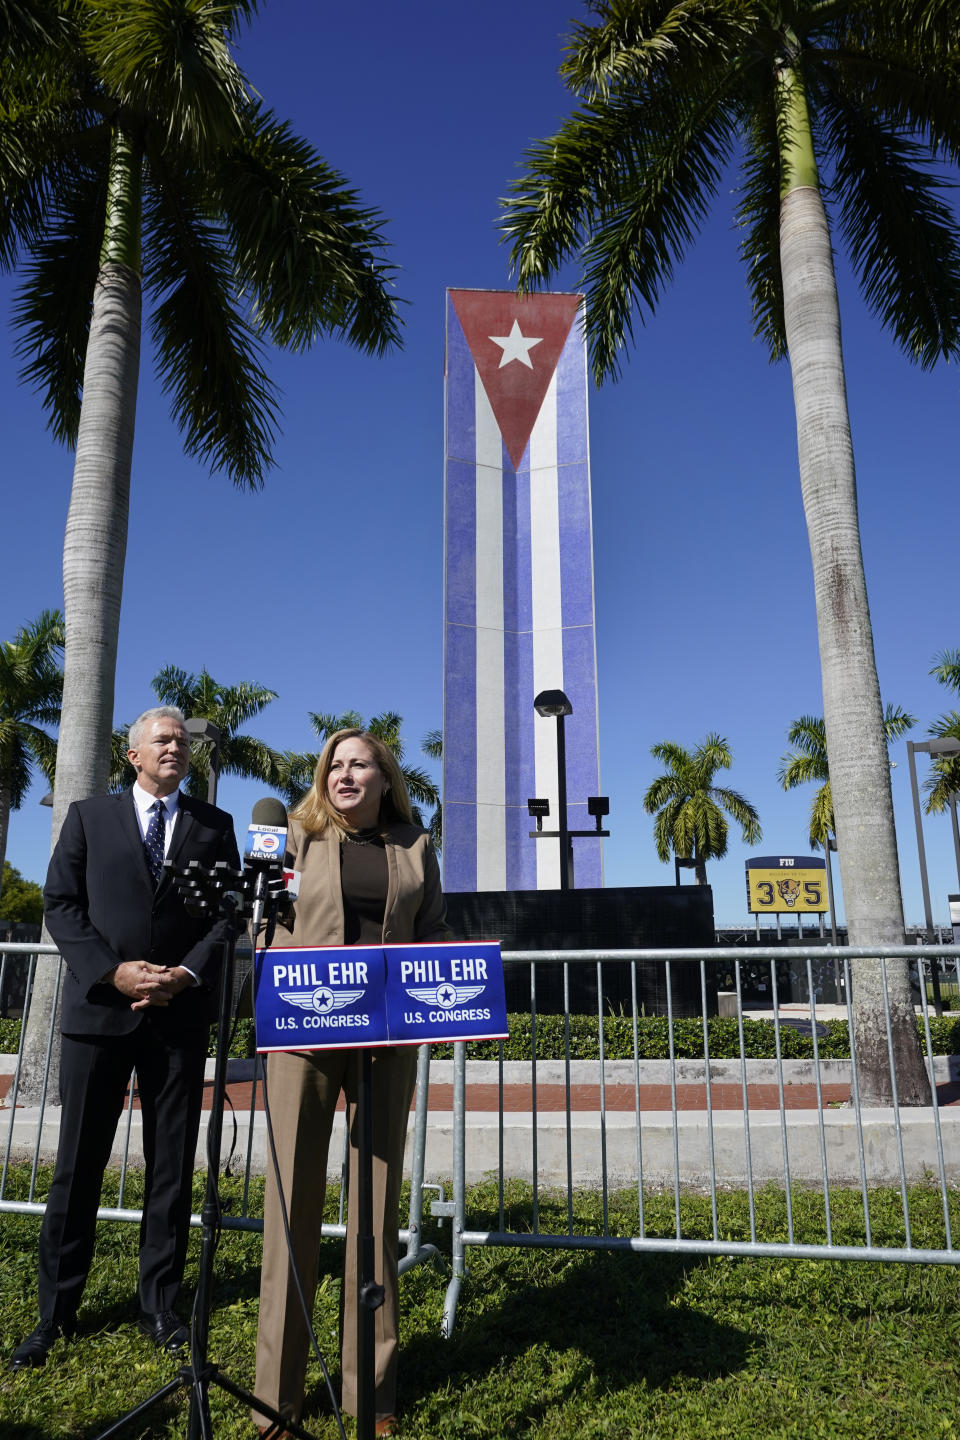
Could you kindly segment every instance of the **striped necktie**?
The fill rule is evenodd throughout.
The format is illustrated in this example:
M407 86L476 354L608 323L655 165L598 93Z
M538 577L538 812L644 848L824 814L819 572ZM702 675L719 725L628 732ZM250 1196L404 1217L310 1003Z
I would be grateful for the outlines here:
M166 810L163 800L159 799L150 807L151 813L150 820L144 837L144 841L148 862L155 884L159 885L163 872L165 841L165 822Z

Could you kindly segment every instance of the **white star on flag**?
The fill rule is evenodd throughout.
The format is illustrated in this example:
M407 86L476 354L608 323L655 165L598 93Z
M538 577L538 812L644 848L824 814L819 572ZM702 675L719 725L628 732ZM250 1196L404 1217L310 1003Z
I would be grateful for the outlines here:
M541 342L542 338L525 338L522 334L518 321L514 319L510 335L505 337L487 337L494 343L502 347L503 352L498 369L502 367L516 359L529 368L533 368L529 353L530 349Z

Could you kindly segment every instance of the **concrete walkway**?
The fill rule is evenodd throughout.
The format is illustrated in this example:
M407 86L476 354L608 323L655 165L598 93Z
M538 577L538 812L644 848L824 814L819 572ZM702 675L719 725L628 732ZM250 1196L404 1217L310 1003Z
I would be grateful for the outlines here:
M704 1189L712 1182L726 1186L785 1182L784 1143L792 1181L823 1182L824 1156L830 1184L860 1184L860 1152L855 1113L849 1105L850 1062L822 1061L820 1108L812 1061L783 1061L783 1121L776 1064L765 1060L747 1060L747 1107L744 1111L740 1061L713 1061L710 1067L712 1116L707 1117L704 1063L684 1059L675 1065L675 1114L669 1061L642 1061L636 1095L632 1061L606 1062L602 1093L599 1062L571 1061L569 1123L564 1063L539 1062L534 1090L530 1063L509 1062L503 1066L502 1091L496 1063L469 1060L466 1067L466 1181L471 1184L498 1172L502 1159L504 1176L537 1181L542 1185L583 1187L636 1185L640 1163L645 1186ZM901 1153L908 1182L924 1181L939 1172L938 1145L932 1108L901 1110L899 1131L892 1110L863 1110L861 1120L869 1184L898 1185ZM454 1170L453 1061L435 1061L431 1064L425 1179L448 1181ZM238 1131L236 1156L245 1154L249 1137L252 1171L262 1174L268 1162L261 1086L251 1111L253 1061L232 1061L228 1074L228 1095ZM960 1058L938 1057L935 1063L944 1169L950 1183L960 1183ZM53 1159L58 1138L59 1107L48 1107L42 1119L34 1107L18 1107L10 1147L12 1159L30 1160L38 1143L42 1159ZM136 1102L130 1125L129 1157L135 1165L142 1154L139 1111ZM343 1142L342 1109L329 1151L331 1175L338 1175ZM0 1155L6 1150L10 1110L0 1108ZM121 1162L127 1119L123 1119L114 1149L113 1163ZM233 1124L229 1112L224 1125L223 1159L232 1143ZM197 1167L205 1164L205 1126L198 1147ZM207 1109L212 1097L212 1062L208 1062ZM415 1119L411 1110L408 1138L408 1164ZM0 1076L0 1096L9 1088L10 1075Z

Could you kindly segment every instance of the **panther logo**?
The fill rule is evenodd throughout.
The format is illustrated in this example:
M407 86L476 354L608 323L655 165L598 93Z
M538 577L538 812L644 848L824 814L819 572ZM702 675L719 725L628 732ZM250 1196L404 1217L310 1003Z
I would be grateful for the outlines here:
M777 881L777 888L781 897L788 907L793 907L800 895L800 882L793 879L784 878Z

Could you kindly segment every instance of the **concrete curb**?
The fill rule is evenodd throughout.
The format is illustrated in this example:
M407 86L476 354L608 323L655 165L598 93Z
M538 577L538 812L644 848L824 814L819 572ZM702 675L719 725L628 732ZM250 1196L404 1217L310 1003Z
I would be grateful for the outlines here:
M785 1131L778 1110L749 1112L750 1165L746 1164L748 1128L743 1111L713 1111L711 1130L705 1111L647 1112L641 1116L641 1153L644 1187L701 1190L709 1188L711 1173L711 1135L715 1183L721 1187L785 1183L784 1135L791 1181L823 1184L823 1150L830 1185L860 1185L858 1133L854 1111L845 1109L787 1111ZM531 1114L513 1113L504 1116L501 1130L499 1113L469 1111L466 1140L466 1184L476 1183L499 1173L502 1144L504 1177L532 1181L535 1137L537 1178L542 1187L555 1188L567 1185L567 1118L564 1112L538 1113L535 1136ZM578 1111L569 1116L570 1181L575 1188L598 1188L605 1176L611 1188L636 1185L638 1177L637 1132L632 1112L608 1112L603 1123L598 1112ZM894 1113L888 1109L861 1111L867 1181L871 1186L900 1184L899 1145ZM935 1172L938 1148L932 1108L901 1110L899 1115L905 1177L908 1184L925 1183ZM454 1130L451 1112L431 1112L427 1125L425 1180L449 1182L454 1170ZM947 1182L960 1184L960 1109L938 1110ZM37 1142L39 1109L17 1110L15 1134L9 1150L11 1161L31 1161ZM268 1160L265 1118L261 1112L254 1116L250 1163L253 1174L264 1173ZM41 1161L54 1159L59 1133L59 1109L53 1106L44 1116L39 1148ZM342 1113L336 1117L329 1153L328 1174L339 1178L344 1126ZM248 1113L239 1113L233 1172L244 1167L250 1125ZM142 1164L140 1119L137 1111L130 1121L128 1162ZM123 1117L110 1163L121 1165L127 1124ZM201 1127L196 1163L202 1169L206 1162L206 1122ZM224 1126L221 1165L229 1154L233 1126ZM406 1164L409 1172L414 1122L412 1113L408 1128ZM0 1154L7 1148L6 1115L0 1123Z

